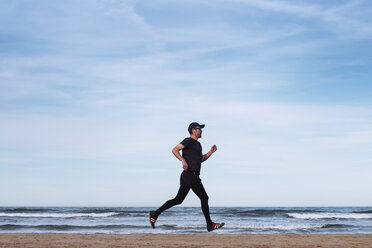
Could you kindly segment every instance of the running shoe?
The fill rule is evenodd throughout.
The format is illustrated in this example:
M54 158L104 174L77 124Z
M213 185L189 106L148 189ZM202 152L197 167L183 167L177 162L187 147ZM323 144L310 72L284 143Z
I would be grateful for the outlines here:
M207 226L207 228L208 232L221 228L224 226L224 223L212 223L212 225Z
M155 228L155 223L157 219L157 218L154 213L154 211L149 211L149 218L150 224L152 228Z

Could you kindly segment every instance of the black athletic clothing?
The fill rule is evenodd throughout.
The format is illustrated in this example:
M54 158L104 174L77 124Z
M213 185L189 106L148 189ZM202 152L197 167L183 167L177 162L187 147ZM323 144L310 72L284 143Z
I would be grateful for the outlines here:
M176 196L174 199L169 200L165 203L158 209L154 213L157 218L163 211L177 205L181 204L187 195L190 189L192 189L194 193L198 196L201 201L201 208L206 220L207 226L209 226L213 224L210 217L209 211L208 198L209 198L204 188L200 178L196 172L188 171L183 171L180 177L180 187Z
M203 157L201 144L196 140L190 137L184 139L181 143L184 147L182 150L182 156L185 160L188 165L188 171L196 172L198 176L200 174L200 170Z
M212 225L213 223L210 218L208 202L208 196L206 192L199 176L203 156L202 153L202 149L201 145L198 141L189 137L184 139L181 143L184 147L182 150L182 156L185 160L188 165L188 171L183 171L180 177L180 186L177 194L174 199L169 200L165 203L158 209L154 213L157 217L164 211L176 205L181 204L187 195L191 188L201 201L201 207L206 220L208 226Z

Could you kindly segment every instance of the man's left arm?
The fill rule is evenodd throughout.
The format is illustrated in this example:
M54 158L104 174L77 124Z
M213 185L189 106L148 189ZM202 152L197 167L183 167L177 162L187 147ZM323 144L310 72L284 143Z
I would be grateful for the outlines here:
M217 152L217 146L215 145L213 145L208 153L204 154L202 160L202 162L206 161L216 150Z

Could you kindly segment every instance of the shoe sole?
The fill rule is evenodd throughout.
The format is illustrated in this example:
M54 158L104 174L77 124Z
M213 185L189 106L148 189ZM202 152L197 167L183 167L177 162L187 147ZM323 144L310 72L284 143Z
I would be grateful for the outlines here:
M152 228L155 229L155 222L154 224L151 220L151 212L148 212L149 217L149 221Z

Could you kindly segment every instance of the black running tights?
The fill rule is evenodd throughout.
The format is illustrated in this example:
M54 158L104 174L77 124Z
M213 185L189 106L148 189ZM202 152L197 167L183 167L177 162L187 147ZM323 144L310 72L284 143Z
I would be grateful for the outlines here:
M205 190L201 181L198 181L190 185L181 185L177 194L175 198L167 201L167 202L163 204L160 208L155 211L156 216L158 216L164 211L176 205L177 205L181 204L187 195L190 189L192 189L194 193L198 196L201 201L201 207L207 223L207 225L212 225L212 223L209 212L208 197L208 196Z

